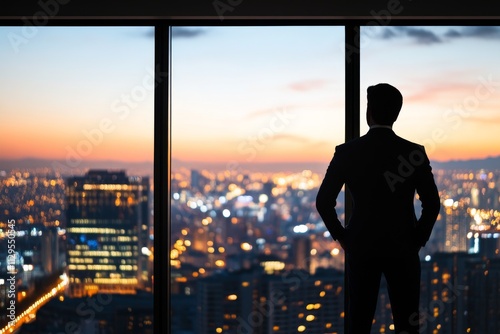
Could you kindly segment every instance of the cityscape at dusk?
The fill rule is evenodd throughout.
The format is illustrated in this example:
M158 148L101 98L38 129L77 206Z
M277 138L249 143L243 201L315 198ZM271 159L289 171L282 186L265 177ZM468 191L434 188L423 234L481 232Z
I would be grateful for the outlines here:
M171 180L169 192L170 262L171 311L169 324L173 334L234 333L344 333L344 250L331 237L315 208L316 194L336 146L345 141L344 26L293 26L289 27L173 27L171 76L156 71L154 61L154 27L39 27L28 39L21 27L0 27L0 61L4 65L0 82L0 333L40 334L59 333L153 333L154 257L154 184L153 165L154 131L168 131L154 128L154 85L160 80L171 80ZM426 146L441 200L441 210L430 240L419 253L422 267L421 300L421 333L500 333L500 149L498 136L500 101L500 27L393 27L361 27L361 135L369 131L365 121L366 87L385 81L399 88L404 96L403 110L393 128L398 135ZM390 333L395 328L384 280L371 333ZM337 203L342 223L345 219L343 190ZM415 198L415 213L420 216L420 202Z

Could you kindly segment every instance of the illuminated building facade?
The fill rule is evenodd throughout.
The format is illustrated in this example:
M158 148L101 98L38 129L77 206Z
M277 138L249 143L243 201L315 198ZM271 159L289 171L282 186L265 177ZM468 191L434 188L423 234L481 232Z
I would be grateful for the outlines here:
M470 282L469 289L474 292L469 294L468 309L467 315L469 326L466 332L475 333L500 333L500 259L495 259L479 261L470 264L468 273Z
M141 268L141 249L146 246L145 233L148 229L148 192L144 191L149 188L149 178L130 177L123 171L114 172L102 170L89 171L84 177L72 177L67 180L66 194L67 202L67 269L70 282L68 294L73 297L92 295L99 292L110 293L135 293L136 289L143 284Z
M469 248L467 237L467 235L470 230L470 221L468 217L462 214L465 210L464 207L464 203L459 202L452 199L446 199L444 202L444 207L445 229L446 227L444 246L444 251L452 253L457 252L467 252Z
M267 333L330 333L343 333L344 303L344 274L334 269L322 269L311 275L305 271L299 270L288 271L272 280L267 284L268 288L265 299L272 307L269 313L269 320Z
M255 268L251 270L243 270L239 272L225 272L199 280L197 287L197 316L195 333L252 333L256 334L277 333L340 333L343 329L344 277L342 272L332 269L319 270L313 275L303 270L284 271L279 274L266 274L261 270Z
M424 262L422 262L421 273L421 299L420 297L421 320L420 333L428 334L441 333L445 334L464 333L469 333L466 315L471 310L467 308L468 286L468 266L470 262L477 261L477 255L464 252L456 253L436 253Z
M60 269L59 248L59 241L57 229L53 227L48 227L43 233L41 243L41 254L42 252L41 260L43 271L48 274L50 274Z
M300 269L308 271L306 272L311 272L311 240L307 235L302 237L298 237L293 239L293 245L291 249L292 255L293 260L294 258L294 269Z
M196 302L197 308L195 326L195 333L202 334L207 333L233 333L231 332L265 333L265 331L260 331L264 326L267 319L260 314L256 308L259 304L258 299L261 294L259 290L261 283L262 275L260 270L243 270L235 273L224 272L205 278L199 281L197 285ZM256 319L251 318L251 324L248 324L248 319L255 314ZM258 327L253 325L258 322Z

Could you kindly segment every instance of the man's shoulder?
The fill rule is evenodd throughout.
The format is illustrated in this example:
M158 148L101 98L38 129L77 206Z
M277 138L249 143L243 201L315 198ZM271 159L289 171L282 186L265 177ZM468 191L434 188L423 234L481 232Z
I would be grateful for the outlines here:
M337 147L346 148L356 146L365 142L367 142L367 134L366 134L356 138L352 139L344 143L337 146Z
M344 143L337 146L336 149L338 151L346 151L356 149L358 149L368 144L370 144L370 140L368 136L366 134L364 135L350 140Z
M363 154L372 150L378 150L382 147L385 147L390 150L397 150L403 152L408 152L419 151L425 154L425 149L423 145L409 140L394 134L389 137L385 137L384 139L377 138L366 134L362 136L348 141L335 147L336 151L339 155L346 154L350 155L358 153Z
M414 142L411 141L396 135L395 137L396 137L401 144L406 146L410 148L424 150L424 146L418 143Z

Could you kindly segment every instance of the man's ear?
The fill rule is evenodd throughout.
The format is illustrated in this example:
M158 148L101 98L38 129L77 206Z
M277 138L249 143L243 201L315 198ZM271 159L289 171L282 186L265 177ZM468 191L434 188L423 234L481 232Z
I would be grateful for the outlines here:
M373 124L373 118L371 113L371 109L368 104L366 114L366 121L369 127L370 126Z

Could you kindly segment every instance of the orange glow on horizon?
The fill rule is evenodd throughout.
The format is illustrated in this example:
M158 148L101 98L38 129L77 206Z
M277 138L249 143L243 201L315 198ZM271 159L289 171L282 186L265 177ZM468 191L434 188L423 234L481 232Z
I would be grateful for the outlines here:
M92 146L89 154L78 154L78 152L85 153L86 145L79 145L79 141L47 136L42 140L33 136L20 136L23 140L12 140L10 136L1 135L0 140L9 144L3 145L0 159L19 159L30 158L64 160L68 159L86 161L112 161L141 162L154 161L153 144L146 140L140 141L129 139L118 140L114 138L99 145ZM238 151L228 145L220 145L209 150L204 146L192 148L192 145L174 144L174 149L171 155L172 159L184 162L199 162L224 163L235 162L244 164L261 163L309 163L313 161L328 163L333 155L335 142L330 145L322 145L312 146L292 144L285 145L281 148L273 147L267 147L262 150L256 150ZM441 162L453 160L485 159L483 158L500 156L500 149L496 143L486 143L466 142L458 143L446 142L433 145L423 143L431 160Z
M80 133L70 133L65 128L55 130L50 128L54 125L39 124L39 129L35 129L35 125L18 127L8 126L0 135L0 140L3 144L0 155L0 159L21 159L30 158L64 160L69 159L73 161L100 161L109 160L135 162L153 161L154 149L153 141L148 138L126 137L126 134L115 133L103 134L102 137L89 138Z

